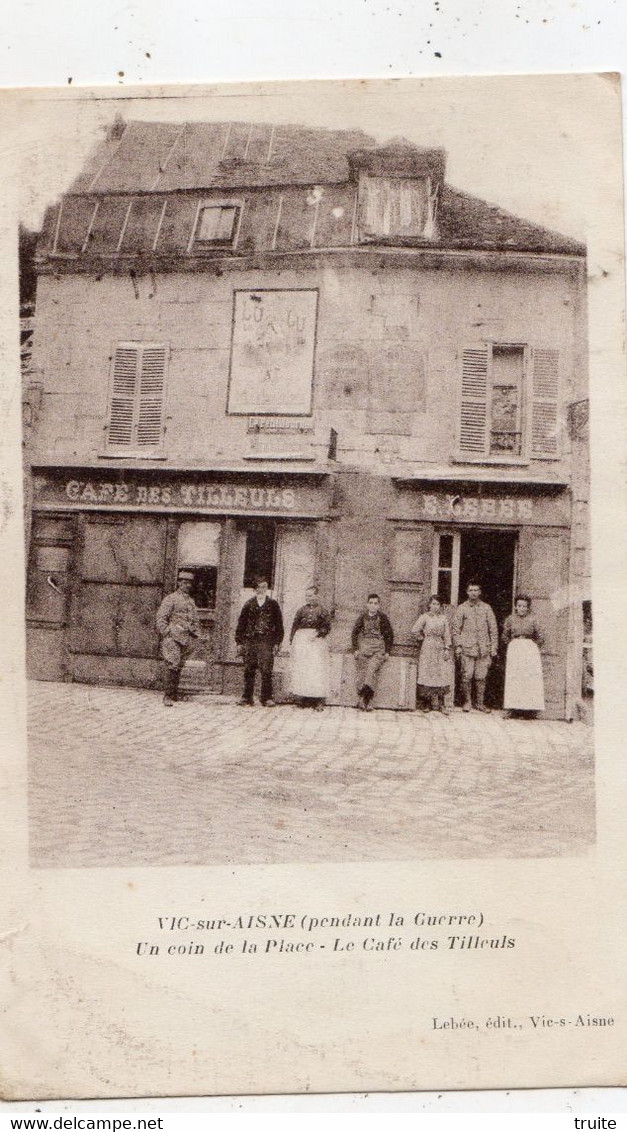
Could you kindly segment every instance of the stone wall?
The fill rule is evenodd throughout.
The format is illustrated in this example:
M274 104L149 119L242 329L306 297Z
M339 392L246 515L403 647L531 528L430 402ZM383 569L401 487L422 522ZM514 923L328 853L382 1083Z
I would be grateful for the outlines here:
M451 257L449 265L436 269L390 266L385 258L370 256L361 268L341 259L304 263L297 269L158 275L42 275L39 285L33 364L42 375L44 398L32 457L62 462L97 461L106 454L106 422L111 363L116 344L122 341L160 342L168 346L165 458L171 466L209 466L237 461L252 450L247 418L226 415L234 288L319 288L319 301L314 368L313 433L304 434L305 454L326 461L331 428L338 432L337 459L341 464L387 473L393 468L447 463L455 453L461 349L485 340L533 344L560 350L563 407L573 400L574 384L580 366L575 349L576 278L567 272L531 270L497 270L498 258L483 272ZM567 471L569 444L564 412L562 471Z

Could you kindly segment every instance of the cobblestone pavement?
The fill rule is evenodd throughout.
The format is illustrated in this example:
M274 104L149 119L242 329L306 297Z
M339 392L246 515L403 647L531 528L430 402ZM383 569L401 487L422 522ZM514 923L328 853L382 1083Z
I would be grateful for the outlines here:
M450 717L386 711L364 714L348 708L327 708L322 714L292 706L240 708L231 701L201 697L165 709L157 692L34 682L29 685L29 785L31 864L41 867L191 865L472 857L527 857L585 853L594 840L594 774L591 729L582 723L512 720L455 711Z

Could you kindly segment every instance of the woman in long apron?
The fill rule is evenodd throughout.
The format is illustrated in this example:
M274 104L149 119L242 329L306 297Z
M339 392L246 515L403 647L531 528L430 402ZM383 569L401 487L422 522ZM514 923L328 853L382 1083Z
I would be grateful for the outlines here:
M297 611L292 625L290 637L291 649L291 691L293 696L298 699L303 707L310 706L319 711L323 710L324 703L329 694L329 677L330 661L327 637L331 627L331 615L318 600L318 587L313 585L306 589L306 603Z
M428 701L432 710L448 715L448 710L445 705L445 698L450 688L451 656L452 641L448 619L441 611L441 604L437 595L432 595L429 600L427 611L420 616L412 628L411 632L421 644L418 666L418 684L422 693Z
M502 641L506 651L506 662L504 700L505 718L515 712L540 712L544 710L544 691L541 652L544 643L542 635L536 620L531 611L531 599L525 594L520 593L516 595L514 612L506 619L503 630Z

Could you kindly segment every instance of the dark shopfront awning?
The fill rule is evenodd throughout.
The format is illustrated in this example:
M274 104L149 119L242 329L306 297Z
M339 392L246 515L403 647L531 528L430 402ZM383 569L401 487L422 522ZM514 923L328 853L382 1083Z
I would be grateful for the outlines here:
M404 486L414 485L419 486L457 487L464 486L479 489L485 485L490 488L506 491L520 490L525 491L533 490L558 492L566 489L570 485L566 477L555 474L532 475L526 468L509 468L501 466L492 468L479 467L475 469L466 465L457 469L446 468L442 469L434 468L409 475L392 475L393 481Z

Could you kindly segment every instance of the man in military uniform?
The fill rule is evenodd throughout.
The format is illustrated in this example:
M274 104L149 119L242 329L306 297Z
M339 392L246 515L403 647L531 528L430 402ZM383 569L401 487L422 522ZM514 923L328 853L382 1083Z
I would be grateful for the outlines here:
M482 712L490 712L484 701L486 680L489 668L498 651L498 631L496 619L492 608L485 602L481 600L481 586L474 581L467 584L467 600L458 607L453 618L452 637L456 655L461 662L463 698L463 711L470 711L472 706L472 684L474 680L476 691L476 708Z
M156 626L161 638L161 654L165 663L164 695L163 702L165 706L171 706L176 702L181 672L187 658L191 651L193 640L199 636L199 620L196 604L190 595L194 577L193 572L183 568L178 571L176 591L164 597L157 613Z
M268 596L268 580L260 577L257 581L255 595L244 604L239 617L235 637L238 654L243 656L244 666L244 687L240 705L252 706L253 702L255 675L258 667L261 675L260 702L262 706L271 707L275 705L272 696L272 677L274 658L280 647L284 634L283 620L278 602Z

